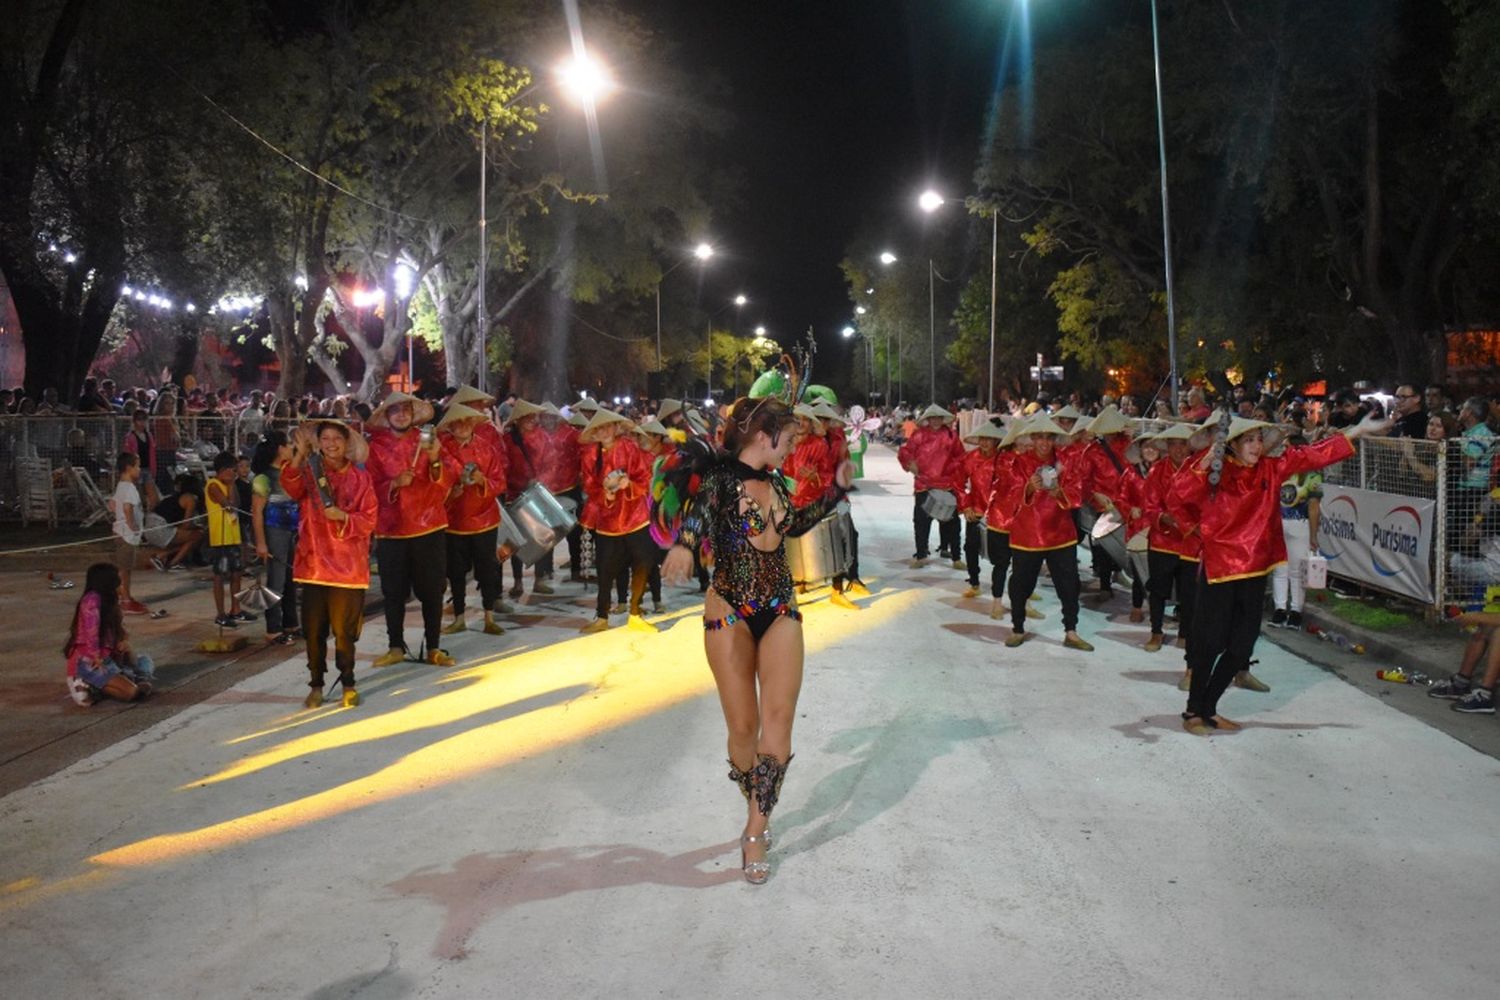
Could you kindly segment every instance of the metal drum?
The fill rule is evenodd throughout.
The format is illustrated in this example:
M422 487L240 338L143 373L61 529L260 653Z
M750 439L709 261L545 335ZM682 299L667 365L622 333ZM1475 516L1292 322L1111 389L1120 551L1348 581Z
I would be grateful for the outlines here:
M923 503L923 511L934 520L941 522L946 522L953 519L957 512L957 498L951 491L934 489L928 491Z
M1117 512L1110 510L1097 515L1088 529L1092 545L1097 546L1111 558L1118 567L1127 568L1130 562L1126 546L1126 535L1122 519ZM1087 513L1094 513L1086 506L1080 509Z
M853 554L853 525L848 506L842 503L803 535L784 539L789 570L795 584L817 583L847 572L852 562Z
M1130 561L1130 566L1136 577L1143 585L1149 582L1149 531L1143 530L1129 538L1126 544L1126 548Z
M521 492L515 501L502 508L502 521L496 544L503 544L508 539L519 538L516 553L525 565L530 565L566 538L576 525L576 519L542 483L534 483Z

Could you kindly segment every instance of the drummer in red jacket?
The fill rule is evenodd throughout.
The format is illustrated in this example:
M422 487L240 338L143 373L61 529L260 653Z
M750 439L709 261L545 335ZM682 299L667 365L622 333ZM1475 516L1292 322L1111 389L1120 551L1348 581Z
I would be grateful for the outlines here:
M457 634L466 631L464 612L468 572L472 569L480 594L484 617L483 632L493 635L504 635L504 630L494 618L494 607L501 593L501 569L496 553L500 514L498 502L506 487L507 475L504 453L498 439L482 432L482 427L492 426L486 414L461 403L451 404L437 428L445 454L460 468L459 477L446 498L449 524L446 531L447 571L453 607L453 622L443 630L445 634Z
M650 572L655 565L657 549L649 534L652 461L633 439L631 421L619 414L600 408L580 436L582 443L596 445L591 461L582 463L583 490L592 503L598 572L596 618L580 630L593 633L609 628L610 591L617 576L627 564L632 570L628 627L641 631L656 632L658 627L644 619L641 604Z
M1166 453L1152 466L1143 491L1144 512L1149 531L1148 544L1150 636L1144 649L1155 653L1165 644L1164 617L1167 600L1176 593L1178 621L1176 645L1186 650L1193 625L1201 547L1200 512L1194 487L1197 473L1193 467L1191 441L1197 429L1190 424L1175 424L1153 438ZM1178 687L1185 691L1189 686L1186 672Z
M580 456L577 430L562 420L560 412L550 402L539 405L519 399L512 409L509 423L505 431L508 478L506 501L513 501L531 484L540 483L559 499L566 498L574 505L576 517L583 500L578 475ZM553 554L550 550L539 558L534 567L533 593L541 595L550 595L556 592L551 582L554 570ZM570 560L570 580L581 581L581 533L583 528L579 525L567 537ZM514 599L523 596L520 558L510 560L515 582L509 592Z
M421 604L427 664L450 666L456 661L440 647L443 597L446 581L446 497L458 478L459 466L444 454L435 432L427 436L417 428L430 422L434 414L431 404L399 391L386 399L365 424L369 431L370 456L368 466L379 509L376 530L376 547L388 637L388 651L373 662L376 667L398 663L408 655L403 631L407 602L414 592Z
M1185 730L1196 735L1240 729L1238 724L1218 714L1218 702L1236 675L1247 668L1260 630L1267 576L1286 559L1279 509L1281 483L1291 476L1337 463L1353 456L1352 438L1386 432L1393 422L1368 419L1309 446L1291 447L1276 456L1266 456L1262 431L1272 425L1235 416L1229 425L1221 471L1214 477L1212 448L1194 464L1196 473L1188 493L1201 504L1202 561L1193 632L1187 652L1191 678L1187 705L1182 717Z
M915 497L913 519L916 548L911 563L912 569L924 565L929 556L929 540L932 518L924 508L930 490L954 492L963 461L964 449L956 432L949 424L955 419L951 413L934 403L921 414L918 427L898 451L898 460L904 469L914 476ZM958 518L954 517L939 523L939 547L941 556L950 560L961 569Z
M997 486L1016 506L1009 539L1013 563L1009 590L1013 631L1004 644L1016 648L1032 636L1025 631L1027 600L1034 591L1043 561L1047 565L1062 608L1066 647L1089 652L1094 648L1076 632L1079 612L1079 587L1076 552L1077 531L1072 514L1082 500L1082 469L1076 460L1063 457L1056 452L1057 440L1065 436L1063 429L1044 414L1037 413L1020 429L1021 440L1030 449L1017 454Z
M847 433L848 424L841 413L827 400L820 400L811 407L822 426L829 448L829 459L826 467L825 489L839 478L839 470L846 470L848 479L852 479L854 472ZM860 608L847 595L870 596L870 590L860 577L859 560L859 533L850 514L849 523L850 563L847 572L834 576L832 581L833 593L832 602L848 609Z
M281 487L299 506L299 527L293 574L302 596L302 623L307 645L310 690L303 705L311 709L321 705L329 635L334 639L336 665L343 690L343 707L360 705L354 674L355 648L362 629L365 597L369 584L369 546L376 526L377 502L369 474L358 463L367 457L366 441L341 422L329 419L302 424L293 435L293 454L279 476ZM315 476L311 466L313 453L318 453L322 476Z
M1122 503L1129 477L1136 475L1126 454L1131 442L1128 421L1112 403L1086 424L1087 437L1082 442L1080 452L1086 464L1084 474L1084 505L1093 516L1086 518L1086 527L1100 515L1113 510L1123 523L1128 517ZM1122 569L1102 546L1091 546L1092 568L1098 582L1099 594L1106 599L1113 595L1112 578L1117 569Z
M1019 503L1018 486L1010 475L1011 468L1019 454L1029 449L1029 439L1021 436L1027 420L1017 417L1005 429L998 445L994 471L988 497L984 500L983 517L986 528L985 535L986 551L992 567L990 588L992 599L990 618L1002 621L1009 612L1001 599L1006 591L1007 574L1012 562L1010 535ZM1045 615L1028 603L1026 607L1026 618L1043 619ZM970 496L967 501L977 508L979 498Z
M958 492L959 511L964 520L964 552L969 585L963 596L968 599L980 594L980 547L985 531L983 521L993 493L997 474L1003 465L1009 465L1010 456L1002 457L998 447L1005 436L1004 430L989 419L979 422L965 440L976 447L965 452Z

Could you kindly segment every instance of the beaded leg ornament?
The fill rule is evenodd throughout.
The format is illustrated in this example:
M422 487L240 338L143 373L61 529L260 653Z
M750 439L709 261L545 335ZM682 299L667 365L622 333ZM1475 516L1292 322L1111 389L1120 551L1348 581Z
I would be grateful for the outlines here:
M732 760L728 760L730 767L728 778L737 784L746 800L749 801L752 793L751 778L750 772L739 770Z
M778 800L781 787L787 769L794 755L790 756L785 763L779 761L771 754L759 754L756 766L749 772L749 786L755 797L758 808L763 815L769 818Z

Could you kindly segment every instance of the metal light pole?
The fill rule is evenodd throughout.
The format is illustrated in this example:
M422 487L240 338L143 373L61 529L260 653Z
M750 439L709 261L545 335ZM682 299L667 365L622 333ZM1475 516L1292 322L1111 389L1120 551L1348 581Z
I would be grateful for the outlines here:
M1162 79L1157 4L1156 0L1151 0L1151 12L1156 103L1160 162L1164 252L1170 377L1170 409L1175 416L1178 412L1179 378L1175 329L1175 304L1168 188L1167 158L1162 90Z
M935 269L932 261L929 257L929 330L930 352L930 390L932 397L932 402L936 404L935 357Z
M690 258L684 258L676 263L659 277L656 283L656 368L657 372L663 371L663 363L661 341L661 286L664 279L685 263ZM697 245L692 252L692 259L696 259L700 264L704 263L714 254L714 248L706 242Z
M477 328L477 363L476 386L482 392L487 392L487 322L485 296L487 261L487 120L481 124L481 165L479 195L479 265L476 318Z
M992 216L992 266L990 322L990 346L988 372L988 391L986 412L991 413L995 412L994 375L995 369L997 302L998 238L998 210L996 207Z

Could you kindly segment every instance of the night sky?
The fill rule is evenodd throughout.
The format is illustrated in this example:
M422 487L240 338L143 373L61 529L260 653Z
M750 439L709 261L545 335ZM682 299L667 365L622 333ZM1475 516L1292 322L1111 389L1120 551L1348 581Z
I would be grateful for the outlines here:
M1011 0L801 0L765 0L751 4L673 0L628 3L652 27L677 41L693 73L718 73L729 86L736 127L725 140L747 176L742 206L721 220L714 237L729 259L715 259L704 297L732 297L741 287L752 300L743 317L746 329L761 321L786 344L813 325L826 343L851 313L838 265L851 238L871 223L886 228L895 243L913 245L923 226L914 198L928 183L958 199L969 193Z

